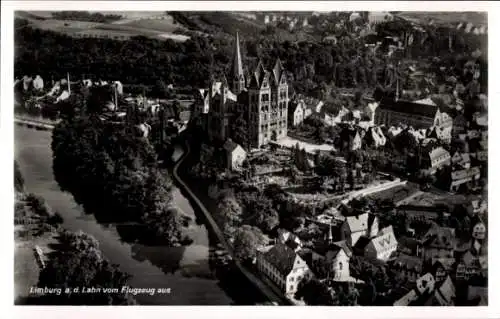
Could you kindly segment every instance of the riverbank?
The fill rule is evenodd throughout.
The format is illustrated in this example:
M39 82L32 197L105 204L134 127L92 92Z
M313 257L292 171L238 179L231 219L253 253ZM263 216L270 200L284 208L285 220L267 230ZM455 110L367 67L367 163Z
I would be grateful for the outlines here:
M211 211L213 212L216 207L216 203L208 197L208 192L204 192L198 187L189 182L189 180L186 176L186 166L189 166L189 155L190 153L189 144L186 144L186 151L174 167L173 174L174 179L193 201L200 210L202 211L220 242L229 253L233 259L236 266L248 279L251 282L271 301L278 304L291 305L290 301L280 294L276 293L257 276L244 266L234 257L234 253L231 245L227 241L223 233L213 218Z
M81 207L76 204L71 195L61 192L52 174L51 132L39 131L20 126L15 126L15 155L25 180L26 191L38 194L46 200L48 204L64 218L63 227L74 232L81 230L93 236L98 240L103 253L110 261L119 265L121 270L134 276L129 280L130 286L141 288L171 288L171 293L164 295L138 295L136 299L140 305L228 305L236 303L226 287L216 277L211 260L216 244L211 242L209 233L203 224L197 223L190 233L194 241L191 245L182 247L148 246L128 241L123 235L131 230L127 226L98 224L93 216L85 214ZM185 213L197 219L194 211L189 202L177 188L173 195L175 204ZM239 299L238 304L254 304L251 300L243 301Z

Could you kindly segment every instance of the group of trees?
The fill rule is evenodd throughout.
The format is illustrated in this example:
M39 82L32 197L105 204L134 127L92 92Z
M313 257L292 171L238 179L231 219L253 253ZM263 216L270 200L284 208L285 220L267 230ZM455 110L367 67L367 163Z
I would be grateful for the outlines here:
M122 19L122 15L108 14L103 14L98 12L78 11L58 11L51 13L53 19L84 21L102 23L108 23L116 21Z
M310 279L304 279L299 283L297 292L295 294L295 298L300 300L301 298L307 305L324 306L353 306L358 305L359 291L352 283L338 283L330 282L327 280L320 280L312 278Z
M40 273L38 287L48 287L61 290L60 294L51 293L43 295L36 300L36 304L57 305L132 305L136 302L133 297L125 293L121 293L121 288L125 285L131 276L119 270L118 266L110 263L101 253L97 239L83 232L74 233L65 231L60 234L60 248L47 263ZM86 293L82 292L83 287L101 289L99 293ZM103 289L117 288L120 293L106 293ZM80 291L74 291L75 287Z
M77 39L57 33L28 27L16 29L16 48L15 75L20 76L36 71L43 76L61 78L68 72L78 77L85 75L99 78L104 74L111 79L116 79L128 84L156 85L160 80L178 86L207 87L210 74L220 74L229 70L235 40L222 37L206 37L194 35L190 40L182 43L169 40L163 41L141 37L135 37L128 41L121 41L109 39ZM305 41L297 42L274 40L267 36L262 36L242 43L244 62L250 72L257 59L261 59L266 65L271 65L279 56L289 74L290 82L298 93L304 93L321 98L327 87L332 84L338 87L373 87L393 88L396 76L401 77L403 87L408 76L397 74L393 66L393 61L384 56L385 52L372 52L370 48L366 47L363 38L341 41L337 44ZM457 73L463 68L468 55L464 53L465 60L457 60ZM437 49L433 51L425 53L425 57L439 56ZM437 34L436 38L448 45L448 38ZM487 65L481 62L481 74L486 74ZM139 57L135 52L144 52Z
M137 133L135 127L125 124L121 125L103 121L98 116L99 109L90 98L82 114L69 114L54 128L52 143L54 175L62 190L70 192L78 203L82 205L87 213L94 214L99 221L126 221L137 222L145 226L152 238L168 244L177 244L181 239L181 216L174 210L170 210L171 192L171 181L158 168L155 150L148 140Z

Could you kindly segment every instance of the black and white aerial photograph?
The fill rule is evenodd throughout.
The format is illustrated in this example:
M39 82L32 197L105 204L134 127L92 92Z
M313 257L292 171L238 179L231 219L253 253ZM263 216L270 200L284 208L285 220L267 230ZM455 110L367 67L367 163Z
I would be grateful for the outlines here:
M322 11L242 11L226 10L182 11L165 2L164 10L146 11L101 11L81 6L81 10L14 10L13 15L13 76L6 85L13 93L13 172L14 304L65 306L97 305L164 306L488 306L488 11L336 11L335 7Z

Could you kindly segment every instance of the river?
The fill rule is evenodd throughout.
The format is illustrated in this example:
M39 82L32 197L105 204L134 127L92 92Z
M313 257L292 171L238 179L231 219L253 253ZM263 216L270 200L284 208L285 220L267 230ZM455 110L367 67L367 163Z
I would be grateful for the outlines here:
M124 240L124 236L116 230L115 225L102 225L97 223L93 216L84 214L81 207L75 203L70 194L61 192L53 177L52 170L51 132L41 131L15 126L15 155L25 180L26 191L42 196L53 209L61 214L64 219L63 227L71 231L83 231L92 235L99 241L101 250L110 261L119 265L120 269L132 275L129 285L139 288L171 288L171 294L141 295L135 296L140 305L209 305L254 304L261 299L239 275L231 273L231 278L218 279L210 262L216 244L199 217L195 213L190 203L178 189L174 189L174 203L195 221L189 228L189 236L194 240L191 245L179 247L155 246L147 246Z

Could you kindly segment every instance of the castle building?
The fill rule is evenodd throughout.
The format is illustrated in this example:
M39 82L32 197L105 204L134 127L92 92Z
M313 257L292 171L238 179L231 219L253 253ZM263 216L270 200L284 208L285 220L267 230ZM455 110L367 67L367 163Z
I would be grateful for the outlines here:
M231 137L231 123L239 116L243 116L247 123L247 129L250 147L259 148L267 144L271 141L278 141L287 136L287 126L289 95L286 71L278 58L271 71L266 69L260 60L254 71L247 76L244 74L238 35L237 33L234 54L228 78L224 76L218 81L212 78L210 88L199 90L200 114L206 114L206 128L209 139L223 141Z

